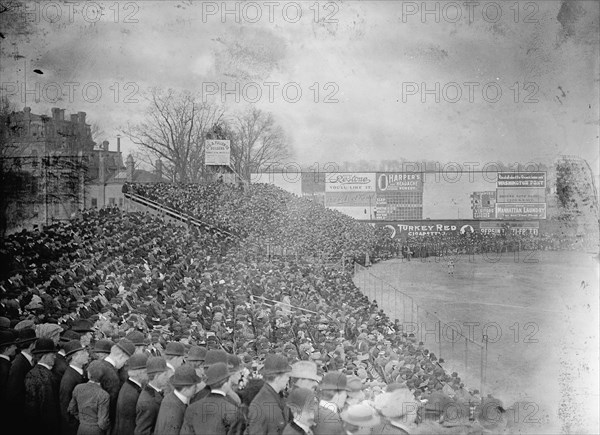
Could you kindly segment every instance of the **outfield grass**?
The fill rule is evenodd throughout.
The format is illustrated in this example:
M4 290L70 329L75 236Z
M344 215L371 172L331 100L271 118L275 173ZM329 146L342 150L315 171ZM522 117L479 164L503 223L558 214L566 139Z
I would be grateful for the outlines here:
M417 333L431 351L446 359L445 368L458 371L470 388L480 388L480 353L477 346L471 344L465 370L464 341L453 343L447 331L438 338L435 334L435 317L460 325L464 333L480 344L485 330L489 338L484 389L503 400L506 405L521 401L520 429L525 432L546 433L599 433L598 366L599 347L598 336L598 260L591 254L568 252L538 252L515 256L511 252L495 258L456 256L453 276L449 274L446 261L424 260L391 260L374 265L369 271L412 297L420 310ZM380 305L390 314L401 319L403 314L395 311L396 305L386 289ZM355 280L359 286L369 282L358 275ZM372 281L365 286L368 294Z

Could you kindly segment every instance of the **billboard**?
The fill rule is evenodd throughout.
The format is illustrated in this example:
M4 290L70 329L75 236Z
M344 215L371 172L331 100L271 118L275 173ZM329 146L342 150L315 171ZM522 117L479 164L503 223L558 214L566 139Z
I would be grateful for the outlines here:
M496 191L480 191L478 192L473 192L471 196L472 200L473 218L476 219L494 219L495 216Z
M501 234L503 228L508 227L510 231L514 234L528 234L539 235L539 222L532 221L530 222L480 222L480 229L481 233L488 234Z
M375 192L328 192L325 196L325 206L329 207L356 206L374 206L377 200Z
M377 192L415 191L422 192L423 190L423 177L422 173L377 173Z
M500 219L546 219L546 203L496 203L496 216Z
M497 188L509 188L513 187L520 188L529 188L533 187L544 188L546 187L546 172L499 172L497 179Z
M326 173L325 182L325 192L376 192L376 186L375 173Z
M230 155L231 153L230 140L206 140L205 145L205 165L219 165L230 166Z
M546 202L546 193L545 188L497 188L497 202L502 203L542 203Z

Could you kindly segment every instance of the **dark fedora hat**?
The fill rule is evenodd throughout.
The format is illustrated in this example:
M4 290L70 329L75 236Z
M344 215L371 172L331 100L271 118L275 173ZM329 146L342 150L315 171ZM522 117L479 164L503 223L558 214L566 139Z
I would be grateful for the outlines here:
M52 339L46 338L41 338L37 340L34 350L31 352L35 355L40 355L50 353L56 353L57 351L56 347Z
M191 365L184 365L177 367L173 375L170 379L170 383L175 387L184 387L194 385L200 382L202 380L197 375L195 370Z
M60 342L63 343L67 343L70 341L75 340L79 340L81 336L81 334L71 330L66 330L61 334L60 338Z
M22 346L38 339L35 333L35 330L31 328L27 328L19 330L18 337L16 341L17 346Z
M221 362L211 365L206 371L206 375L207 377L206 384L210 386L214 385L218 383L227 379L231 375L228 370L227 364Z
M80 341L78 340L71 340L63 346L63 348L65 352L65 357L67 357L79 351L87 349L83 346L82 346Z
M80 333L84 334L82 333L93 332L92 327L93 325L91 321L85 319L81 319L76 321L75 321L71 327L71 330Z
M292 368L289 364L287 358L281 355L272 354L268 354L265 359L264 365L262 371L262 375L275 375L287 373L292 371Z
M16 344L15 341L15 337L13 333L9 330L0 330L0 347L8 347Z

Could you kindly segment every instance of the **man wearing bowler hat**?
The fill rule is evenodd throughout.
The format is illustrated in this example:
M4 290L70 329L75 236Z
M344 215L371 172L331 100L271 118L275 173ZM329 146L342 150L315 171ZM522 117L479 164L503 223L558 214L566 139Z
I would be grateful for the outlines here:
M231 375L226 364L221 362L210 366L206 372L206 384L210 387L211 391L209 395L201 400L190 405L185 412L184 423L180 433L187 435L199 435L203 434L220 435L227 435L242 416L238 406L227 394L231 390L230 377ZM243 428L240 428L240 432L243 432Z
M79 340L71 340L63 346L63 348L68 366L60 382L59 396L61 419L61 433L64 435L76 435L79 422L67 412L71 400L73 391L76 386L86 381L83 368L89 361L89 353Z
M32 353L38 360L37 364L28 372L25 378L25 396L24 425L27 429L24 433L58 435L60 430L59 404L58 401L58 385L52 370L56 356L57 350L53 340L48 338L41 338L37 340L36 345Z
M248 435L280 435L289 420L289 410L284 400L279 394L286 388L290 378L290 373L292 369L287 360L284 356L272 354L268 354L265 360L262 372L265 384L251 402L249 409L248 426Z
M166 395L161 404L157 418L155 430L155 434L166 435L179 435L182 426L186 409L189 404L190 398L196 393L196 385L200 380L193 367L187 365L183 365L176 368L174 373L170 380L170 384L173 386L174 390Z
M153 435L158 414L163 397L164 390L169 381L171 374L166 364L166 361L161 357L150 357L147 362L146 366L146 370L149 381L140 394L136 406L136 417L134 435Z
M340 413L346 401L347 395L347 378L345 374L340 372L328 372L323 378L320 388L320 399L318 411L317 422L314 428L314 435L346 435L340 416Z
M20 329L16 344L20 352L12 362L5 393L7 400L7 414L9 423L13 424L15 429L21 425L24 418L23 414L25 405L25 378L27 374L34 366L34 358L32 353L37 339L34 329L30 328Z
M119 393L117 403L116 419L113 428L112 433L116 435L123 434L133 434L135 429L136 417L136 408L137 402L143 387L147 380L146 364L149 356L143 354L134 354L128 361L128 379L122 386Z

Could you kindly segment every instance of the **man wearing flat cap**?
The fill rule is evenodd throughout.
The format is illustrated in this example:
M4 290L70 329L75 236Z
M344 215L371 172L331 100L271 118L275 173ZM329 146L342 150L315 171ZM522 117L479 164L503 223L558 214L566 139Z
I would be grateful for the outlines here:
M67 412L71 400L73 391L76 386L86 381L83 368L89 361L89 354L86 348L82 346L79 340L71 340L62 347L65 352L65 356L68 366L60 382L59 396L61 419L61 433L64 435L74 435L77 433L78 423L76 419Z
M166 361L161 357L150 357L146 364L146 370L149 381L141 392L136 405L136 414L134 435L153 435L158 414L163 397L163 392L169 381L171 374L166 364Z
M128 379L122 386L119 393L117 403L116 419L112 431L114 435L134 433L136 420L136 405L144 384L147 380L146 366L148 358L144 353L140 354L135 354L131 356L128 361Z
M161 404L158 415L155 430L155 434L168 435L179 435L182 426L186 409L189 404L190 398L196 393L196 384L200 382L200 378L197 376L193 367L185 365L176 368L174 375L170 377L170 384L173 386L174 390L166 395Z
M231 390L230 377L231 375L226 364L221 362L210 366L206 372L206 384L210 387L211 391L209 395L201 400L190 405L185 412L184 421L180 434L191 435L200 435L204 434L219 435L227 435L238 422L242 415L238 406L228 395L229 390ZM243 433L243 428L239 428L241 433Z
M280 394L286 387L290 378L290 373L292 369L287 360L284 356L272 354L268 354L265 360L262 372L265 383L259 392L254 398L250 404L248 420L248 435L280 435L290 418L287 406Z
M328 372L323 378L320 388L320 399L317 418L317 422L314 428L314 435L346 435L340 415L340 413L346 401L347 395L347 378L345 374L340 372Z
M46 338L41 338L37 340L33 354L38 360L37 364L28 372L25 378L25 400L24 419L23 424L27 429L23 433L58 435L60 430L59 404L58 401L58 385L55 377L52 372L57 350L55 344L52 339Z
M14 425L14 428L18 428L22 423L24 419L23 415L25 404L25 378L28 372L33 368L34 364L33 350L35 346L37 339L34 329L30 328L20 329L16 343L17 347L20 349L20 353L16 356L11 365L5 393L7 400L7 411L8 421Z

